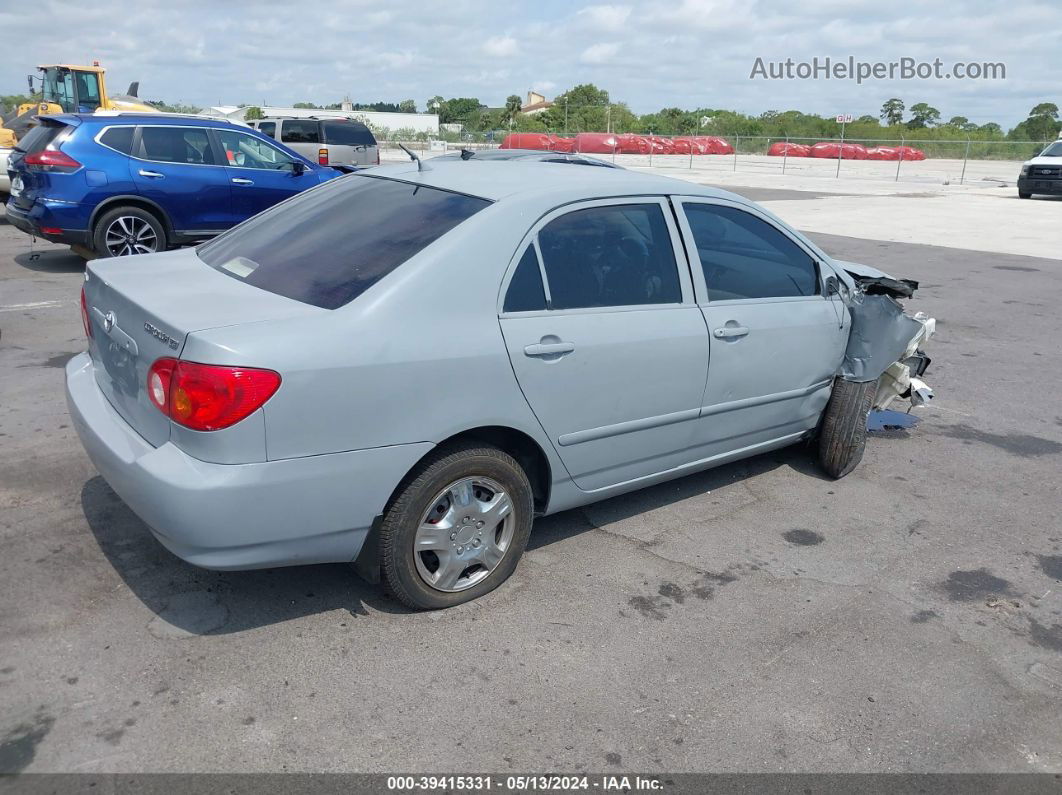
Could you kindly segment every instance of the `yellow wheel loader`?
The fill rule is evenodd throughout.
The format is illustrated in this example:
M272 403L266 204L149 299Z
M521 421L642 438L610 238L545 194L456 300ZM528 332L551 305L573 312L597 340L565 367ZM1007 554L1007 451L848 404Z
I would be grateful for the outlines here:
M104 68L95 61L92 66L57 64L37 66L38 75L27 76L30 96L40 95L40 101L21 105L5 117L0 125L0 146L11 146L14 142L5 142L4 138L13 135L16 142L33 123L33 118L39 114L70 113L90 113L100 110L125 110L153 112L157 109L142 102L137 98L139 82L132 83L126 95L109 95L106 88Z
M27 76L30 96L40 96L39 101L21 105L0 117L0 192L8 192L9 184L6 166L9 152L35 123L37 115L61 113L92 113L98 110L122 110L154 112L158 109L140 101L137 97L139 82L132 82L126 95L108 95L105 82L105 70L97 61L91 66L60 64L42 65L37 67L38 74Z

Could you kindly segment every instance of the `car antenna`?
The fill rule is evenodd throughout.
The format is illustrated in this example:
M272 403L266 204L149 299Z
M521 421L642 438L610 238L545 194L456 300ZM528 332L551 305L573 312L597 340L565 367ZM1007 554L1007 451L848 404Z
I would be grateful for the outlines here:
M466 161L470 159L475 156L475 152L470 149L462 147L460 153L461 160Z
M411 160L415 161L417 164L418 172L421 172L431 170L430 167L423 163L419 157L405 145L398 142L398 146L408 154Z

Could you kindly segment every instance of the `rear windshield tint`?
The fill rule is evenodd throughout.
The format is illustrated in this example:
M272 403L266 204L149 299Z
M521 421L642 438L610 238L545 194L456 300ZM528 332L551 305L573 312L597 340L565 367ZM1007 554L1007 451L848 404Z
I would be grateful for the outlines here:
M44 123L31 129L21 140L17 145L17 149L27 154L35 153L43 150L61 133L66 130L67 125L59 123Z
M346 304L437 239L491 203L487 200L387 179L351 174L299 195L255 217L198 248L198 255L214 269L268 291L322 308L334 309Z
M366 126L355 122L337 121L324 121L322 125L325 143L337 145L362 146L376 146L376 141L373 135Z

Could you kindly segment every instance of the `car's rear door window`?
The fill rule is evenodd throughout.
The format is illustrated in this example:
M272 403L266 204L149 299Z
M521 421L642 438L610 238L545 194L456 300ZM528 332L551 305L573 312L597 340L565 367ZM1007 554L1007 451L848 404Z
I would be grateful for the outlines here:
M285 143L320 143L319 122L315 120L285 120L281 129L281 140Z
M207 130L201 127L161 126L148 126L141 126L140 147L138 157L151 161L208 165L215 164L214 154L209 139Z
M617 204L576 210L552 220L540 231L538 237L552 309L571 309L681 303L682 293L669 228L659 203L643 204Z
M271 292L326 309L342 307L447 232L490 204L489 200L388 179L353 174L330 181L274 207L199 247L198 254L205 262L225 274Z
M268 122L262 121L257 124L257 129L261 132L271 137L275 138L276 122Z

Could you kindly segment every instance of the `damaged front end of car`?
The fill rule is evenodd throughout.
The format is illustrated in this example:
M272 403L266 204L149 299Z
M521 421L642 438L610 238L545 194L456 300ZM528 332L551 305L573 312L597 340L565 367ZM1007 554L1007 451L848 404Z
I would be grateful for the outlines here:
M935 331L936 321L921 311L911 316L905 312L898 300L912 297L918 286L917 281L894 278L869 266L836 260L842 281L837 287L837 293L849 311L852 327L845 356L839 376L849 381L864 383L877 380L877 389L871 409L886 410L897 398L908 400L912 408L927 405L934 397L933 389L922 379L931 361L922 348Z

